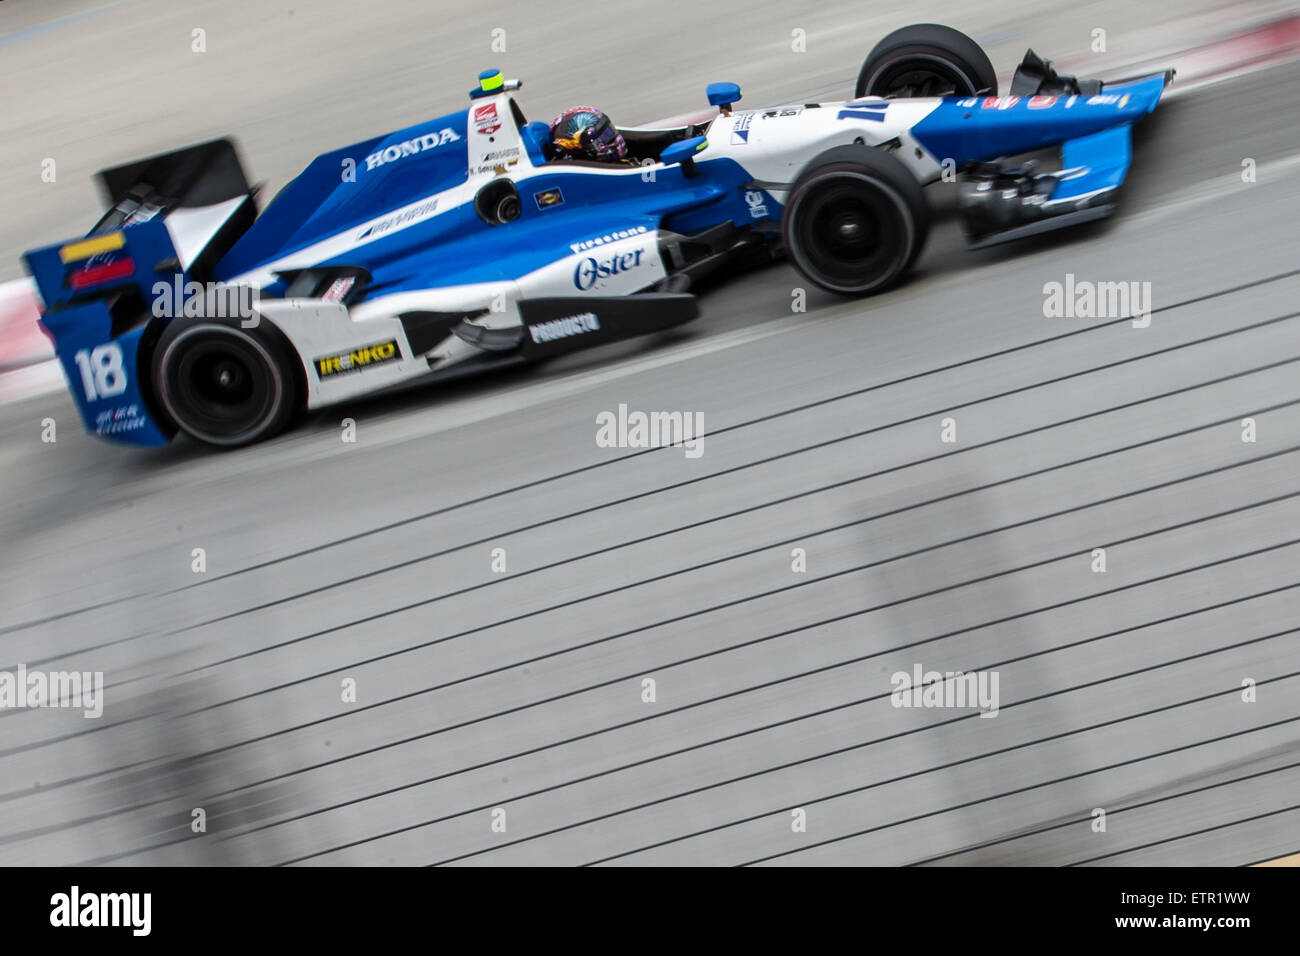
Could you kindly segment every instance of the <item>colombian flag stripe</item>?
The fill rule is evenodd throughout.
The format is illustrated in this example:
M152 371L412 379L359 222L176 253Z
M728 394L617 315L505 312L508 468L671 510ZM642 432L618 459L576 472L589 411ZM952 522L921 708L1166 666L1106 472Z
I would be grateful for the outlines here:
M129 277L134 274L135 269L133 259L125 258L102 265L82 269L72 273L68 280L72 289L79 290L97 285L104 282Z
M123 248L125 244L124 236L120 231L102 236L99 236L73 243L62 247L59 253L61 261L65 264L89 258L98 254Z

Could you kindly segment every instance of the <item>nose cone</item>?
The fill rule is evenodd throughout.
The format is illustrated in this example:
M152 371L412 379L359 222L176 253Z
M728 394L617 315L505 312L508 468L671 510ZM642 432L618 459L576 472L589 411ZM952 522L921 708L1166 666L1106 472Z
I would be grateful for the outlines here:
M1170 75L1165 72L1113 86L1105 86L1098 94L1066 94L946 98L912 128L912 135L936 157L953 158L959 166L971 161L980 162L1028 152L1136 122L1156 107Z

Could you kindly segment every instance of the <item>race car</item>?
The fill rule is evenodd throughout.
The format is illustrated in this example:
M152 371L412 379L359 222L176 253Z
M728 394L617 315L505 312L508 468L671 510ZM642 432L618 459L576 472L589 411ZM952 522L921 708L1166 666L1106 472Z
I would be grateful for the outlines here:
M930 214L921 186L950 176L959 182L959 207L972 245L1003 241L1106 216L1130 162L1130 125L1154 109L1173 73L1165 72L1107 84L1060 75L1030 49L1003 96L988 58L972 39L948 27L925 23L895 31L875 46L861 68L853 100L740 111L738 85L718 82L707 87L708 114L668 126L618 128L634 162L592 163L555 155L548 124L527 121L516 96L521 83L484 70L464 109L321 155L261 211L230 140L216 140L100 172L109 210L85 238L30 251L24 257L43 303L42 323L51 338L89 431L136 445L164 445L179 431L214 446L243 446L282 431L297 413L376 393L524 363L675 326L697 317L696 283L786 255L808 280L835 293L856 297L884 290L904 277L925 243ZM1009 165L1011 159L1046 152L1052 157Z

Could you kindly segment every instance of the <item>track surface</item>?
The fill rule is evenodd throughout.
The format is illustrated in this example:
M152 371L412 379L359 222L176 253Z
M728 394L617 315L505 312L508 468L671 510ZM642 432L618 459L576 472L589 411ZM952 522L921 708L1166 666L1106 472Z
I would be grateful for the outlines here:
M795 272L779 265L707 295L701 321L668 339L584 355L526 374L320 413L282 441L223 456L184 446L144 455L82 437L65 395L4 408L0 668L103 670L110 689L100 721L64 711L0 711L0 863L819 863L1244 864L1300 848L1300 380L1296 64L1225 83L1163 107L1143 128L1121 218L1040 244L964 254L953 222L941 222L911 284L865 303L808 295L808 314L790 314ZM1123 320L1044 319L1043 286L1070 273L1083 280L1150 282L1156 311L1148 329ZM597 448L595 415L619 407L704 413L704 455ZM924 670L999 672L1001 713L891 707L891 674ZM1258 160L1259 182L1240 182L1242 158ZM58 421L58 442L39 442L42 418ZM208 834L190 833L193 808L207 811ZM340 441L342 417L357 420L357 442ZM942 419L956 420L957 443L940 441ZM193 548L206 550L207 573L192 573ZM805 549L808 570L792 572L792 548ZM1106 573L1090 570L1096 547L1107 549ZM1257 442L1241 441L1244 417L1256 420ZM791 831L794 807L806 810L807 832ZM1246 678L1258 683L1256 703L1240 700ZM1095 808L1107 811L1106 833L1091 828ZM355 681L356 703L341 701L343 681Z

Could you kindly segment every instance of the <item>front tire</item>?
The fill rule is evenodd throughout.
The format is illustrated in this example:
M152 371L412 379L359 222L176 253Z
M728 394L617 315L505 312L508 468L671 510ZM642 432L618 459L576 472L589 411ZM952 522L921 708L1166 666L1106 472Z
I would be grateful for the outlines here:
M907 168L891 154L872 147L855 145L830 148L807 166L794 183L786 203L782 226L784 246L797 269L808 279L828 291L847 296L862 296L880 292L899 281L912 266L928 235L930 213L919 183Z
M855 90L855 96L916 97L997 95L997 77L988 56L974 40L953 28L936 24L917 24L894 31L881 40L869 53L861 69Z
M245 330L238 322L201 318L173 320L165 329L155 349L152 368L155 397L164 412L183 431L201 442L222 447L237 447L268 438L280 432L292 418L298 397L290 350L276 331L267 328L265 323Z

